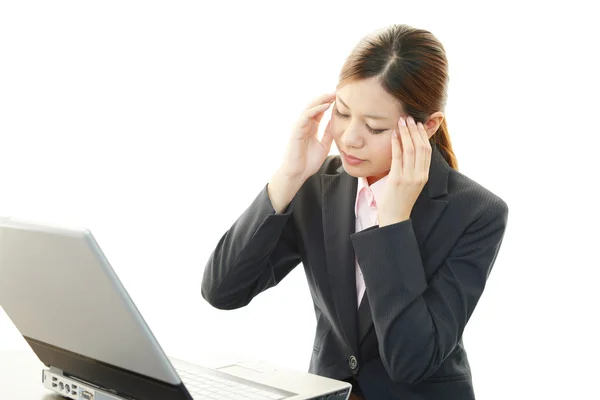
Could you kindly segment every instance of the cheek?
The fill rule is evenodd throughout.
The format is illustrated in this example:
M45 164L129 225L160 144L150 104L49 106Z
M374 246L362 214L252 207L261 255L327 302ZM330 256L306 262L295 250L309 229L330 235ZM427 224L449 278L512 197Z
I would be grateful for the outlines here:
M385 140L377 143L377 146L374 154L377 154L376 159L377 157L377 164L379 168L388 169L390 168L392 157L392 150L391 139L389 134L385 139Z
M383 155L385 160L391 159L392 155L392 148L391 137L390 135L386 135L385 140L381 140L383 141L379 144L379 153Z

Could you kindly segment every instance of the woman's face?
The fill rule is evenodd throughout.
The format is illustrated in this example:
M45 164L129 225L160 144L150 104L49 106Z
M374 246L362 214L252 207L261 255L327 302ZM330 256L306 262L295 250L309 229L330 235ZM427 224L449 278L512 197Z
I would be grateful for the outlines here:
M369 177L369 185L387 175L391 166L391 134L398 126L398 121L401 115L407 117L402 112L402 107L398 100L385 91L375 78L369 78L358 82L350 83L338 88L331 118L331 129L334 140L342 159L344 168L349 175L356 177ZM357 164L350 163L346 160L344 154L365 160Z

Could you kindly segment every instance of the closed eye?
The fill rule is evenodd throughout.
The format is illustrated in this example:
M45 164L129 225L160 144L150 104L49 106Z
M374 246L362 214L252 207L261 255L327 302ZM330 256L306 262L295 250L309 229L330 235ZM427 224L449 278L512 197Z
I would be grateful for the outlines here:
M370 132L371 132L374 134L379 134L384 132L388 129L384 129L378 130L373 129L367 125L366 126ZM337 106L334 110L335 114L339 117L343 119L349 118L349 116L344 114L341 114L337 108Z

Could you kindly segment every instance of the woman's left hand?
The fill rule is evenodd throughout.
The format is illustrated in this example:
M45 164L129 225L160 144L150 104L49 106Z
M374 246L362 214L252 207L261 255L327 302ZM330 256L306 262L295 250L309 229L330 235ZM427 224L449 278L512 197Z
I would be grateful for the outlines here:
M409 219L414 204L428 179L432 150L426 131L422 123L415 124L413 118L409 116L406 123L401 116L398 122L398 131L394 130L391 135L392 149L392 157L391 168L385 186L383 197L377 203L377 209L379 228Z

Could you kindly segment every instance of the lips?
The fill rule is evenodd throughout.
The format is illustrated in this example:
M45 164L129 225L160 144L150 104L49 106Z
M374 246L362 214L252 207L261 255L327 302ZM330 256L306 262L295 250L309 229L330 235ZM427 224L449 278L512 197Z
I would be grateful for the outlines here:
M352 156L342 151L342 152L345 156L347 158L354 161L365 161L365 160L355 157Z

